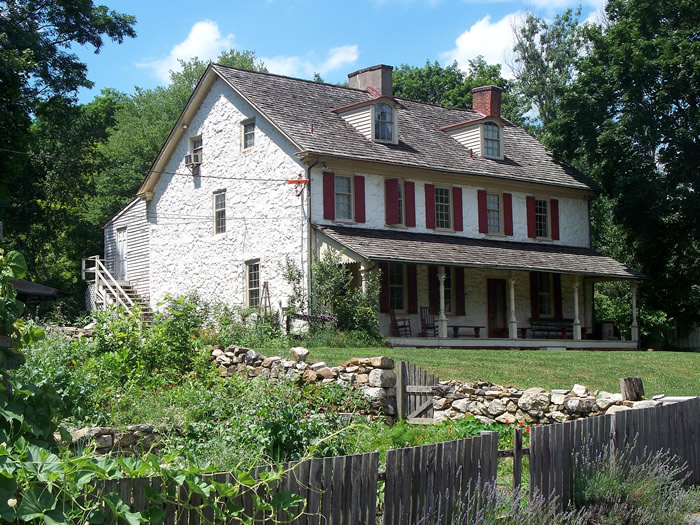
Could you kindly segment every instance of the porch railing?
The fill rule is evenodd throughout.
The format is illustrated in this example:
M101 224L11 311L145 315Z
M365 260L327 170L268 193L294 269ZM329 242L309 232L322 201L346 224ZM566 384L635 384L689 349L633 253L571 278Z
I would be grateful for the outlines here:
M119 305L130 311L136 306L132 299L119 284L107 268L99 256L93 256L82 259L82 269L81 274L83 280L87 280L87 274L93 274L94 278L96 298L100 300L103 305L114 304Z

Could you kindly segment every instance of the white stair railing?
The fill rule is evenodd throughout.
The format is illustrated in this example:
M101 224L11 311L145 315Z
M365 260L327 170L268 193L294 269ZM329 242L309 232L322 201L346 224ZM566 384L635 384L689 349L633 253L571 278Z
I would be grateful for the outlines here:
M98 255L82 259L82 279L86 281L86 275L92 273L94 276L94 282L96 285L96 293L105 305L109 302L120 305L130 311L136 306L134 302L119 284L106 267Z

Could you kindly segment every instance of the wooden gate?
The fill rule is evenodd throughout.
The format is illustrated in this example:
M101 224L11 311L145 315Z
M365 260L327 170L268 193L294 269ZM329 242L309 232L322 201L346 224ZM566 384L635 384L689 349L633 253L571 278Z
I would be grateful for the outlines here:
M415 365L404 361L398 361L397 366L397 410L400 418L405 418L409 424L433 424L433 387L439 384L439 379L435 376L426 372Z

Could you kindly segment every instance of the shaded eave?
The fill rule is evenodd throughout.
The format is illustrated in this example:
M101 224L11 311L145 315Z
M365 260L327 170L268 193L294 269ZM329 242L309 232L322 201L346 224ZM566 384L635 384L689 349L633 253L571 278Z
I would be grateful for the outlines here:
M416 233L390 229L370 229L342 226L313 225L316 230L334 242L367 261L378 261L450 266L519 271L536 271L565 274L571 274L600 279L647 279L645 275L630 269L613 259L586 248L539 243L488 240L427 233Z
M302 149L296 142L255 104L230 82L218 72L216 64L210 64L203 74L165 142L137 193L138 197L149 201L153 191L161 175L164 171L173 152L182 137L187 134L187 128L182 129L184 124L189 124L209 91L217 79L221 79L264 118L287 139L299 149Z
M560 188L585 193L592 197L596 197L601 193L600 189L589 186L584 187L571 185L542 182L543 181L525 180L520 178L503 176L485 172L475 171L453 170L442 167L429 167L407 163L401 163L385 161L367 157L345 156L321 151L303 150L296 153L297 158L308 165L312 165L322 159L333 159L396 167L409 168L419 170L425 170L453 175L466 175L479 177L483 177L523 184Z

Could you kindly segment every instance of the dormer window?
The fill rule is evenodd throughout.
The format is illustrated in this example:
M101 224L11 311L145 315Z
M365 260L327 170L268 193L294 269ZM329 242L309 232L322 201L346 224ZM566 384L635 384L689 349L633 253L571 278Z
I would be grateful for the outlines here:
M483 125L483 134L484 156L491 157L501 157L500 140L500 129L498 125L492 122L485 122Z
M394 123L393 112L393 108L389 104L380 102L374 105L374 138L376 141L387 142L393 142L393 127Z

